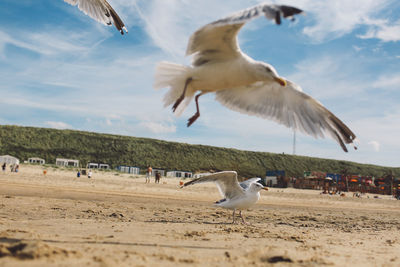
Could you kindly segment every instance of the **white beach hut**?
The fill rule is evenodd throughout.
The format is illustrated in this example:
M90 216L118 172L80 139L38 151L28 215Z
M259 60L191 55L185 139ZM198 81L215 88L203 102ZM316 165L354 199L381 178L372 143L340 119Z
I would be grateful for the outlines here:
M192 172L180 171L169 171L171 172L167 172L167 177L186 178L192 178L193 174Z
M18 158L8 155L3 155L1 156L0 157L0 163L2 164L6 163L7 165L14 164L19 164L20 162Z
M57 158L56 161L56 165L59 166L68 167L66 166L73 167L78 167L79 165L79 160L69 159Z
M32 158L28 158L28 163L35 164L45 164L45 160L41 158L34 157Z

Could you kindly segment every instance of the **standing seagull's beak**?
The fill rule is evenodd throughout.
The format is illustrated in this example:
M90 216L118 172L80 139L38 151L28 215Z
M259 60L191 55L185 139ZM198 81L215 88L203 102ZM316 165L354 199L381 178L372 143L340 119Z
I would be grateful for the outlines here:
M264 190L268 191L268 187L263 187Z
M282 78L278 77L275 77L274 80L280 84L282 86L286 86L287 84L286 80Z

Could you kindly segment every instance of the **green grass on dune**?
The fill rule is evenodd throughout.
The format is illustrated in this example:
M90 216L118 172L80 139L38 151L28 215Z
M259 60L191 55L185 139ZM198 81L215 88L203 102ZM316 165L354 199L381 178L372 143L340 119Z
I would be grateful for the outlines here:
M340 173L346 169L348 173L377 176L385 175L391 172L398 177L400 173L400 168L392 168L366 164L301 156L260 152L245 151L241 150L163 141L161 140L104 134L70 130L60 130L44 128L9 126L0 126L0 154L7 154L15 156L22 161L26 160L30 157L40 157L45 159L47 163L55 163L56 158L80 159L81 164L85 166L87 162L107 163L114 167L121 165L137 166L143 169L149 164L156 168L160 168L168 170L201 171L208 171L235 170L243 177L265 176L266 170L285 170L289 176L302 176L304 171L310 170Z

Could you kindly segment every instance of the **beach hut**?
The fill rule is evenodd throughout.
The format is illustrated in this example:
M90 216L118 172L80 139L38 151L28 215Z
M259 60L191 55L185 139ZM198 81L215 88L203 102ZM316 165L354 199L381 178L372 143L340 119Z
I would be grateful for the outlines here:
M41 158L34 157L32 158L28 158L28 163L33 164L45 164L45 160Z
M185 178L192 178L193 175L192 172L180 171L170 171L169 173L168 171L166 176L168 177Z
M0 163L2 164L6 163L7 165L18 164L20 163L19 159L15 157L8 155L3 155L1 156L0 157Z
M198 178L206 176L213 174L211 173L207 172L209 173L197 173L193 175L193 178Z
M78 167L79 165L79 160L70 159L56 158L56 165L59 166L68 167L66 166L71 167Z
M139 167L131 166L129 166L121 165L117 167L117 170L121 171L121 172L133 174L139 175L140 169Z
M88 163L87 166L88 169L95 169L99 168L99 164L97 163Z
M109 164L100 164L98 165L99 169L110 169L110 168Z
M88 163L87 166L88 169L110 169L110 168L109 164L95 163Z

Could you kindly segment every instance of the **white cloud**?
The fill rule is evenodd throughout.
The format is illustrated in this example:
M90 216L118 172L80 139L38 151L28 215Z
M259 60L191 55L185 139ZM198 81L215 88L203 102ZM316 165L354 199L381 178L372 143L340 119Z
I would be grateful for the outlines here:
M379 152L380 148L380 143L376 141L372 141L368 142L369 146L370 144L376 152Z
M367 28L367 32L377 27L381 29L380 34L374 34L373 38L383 38L383 40L387 40L395 36L391 35L393 29L389 26L392 22L379 19L382 15L386 19L386 13L390 12L390 6L393 1L391 0L352 0L354 1L343 0L329 1L329 0L315 2L317 1L302 1L304 10L308 11L315 18L314 25L305 27L303 32L313 40L319 42L338 38L355 30L363 26ZM295 0L291 2L295 5Z
M50 121L46 121L44 124L47 126L51 127L49 128L62 129L72 129L74 128L70 125L66 123L62 122Z
M335 98L339 99L345 96L349 97L354 96L365 90L369 87L369 81L366 81L362 74L362 69L354 69L355 64L359 66L363 63L359 59L355 58L350 54L346 55L332 54L327 54L320 56L310 57L295 64L295 72L289 75L288 78L298 84L303 88L304 92L321 101L326 99L331 100Z
M157 134L170 133L175 133L176 131L176 126L174 125L166 125L165 123L149 122L143 122L139 124L141 126L153 133Z
M19 31L17 37L15 34L11 35L5 31L0 31L0 53L4 54L4 50L7 45L11 45L34 52L39 54L48 56L66 52L71 53L87 53L91 47L89 44L89 40L90 34L86 33L82 33L78 34L73 32L66 32L60 33L53 30L50 32L37 32Z
M394 23L392 23L386 20L368 20L370 21L365 24L368 24L370 27L365 34L362 34L358 35L359 38L364 39L373 39L373 38L382 40L383 42L387 42L394 41L392 42L400 41L400 21L398 21Z
M381 88L387 90L399 90L400 88L400 73L394 73L396 74L384 75L380 76L377 81L373 83L373 87L377 88Z

